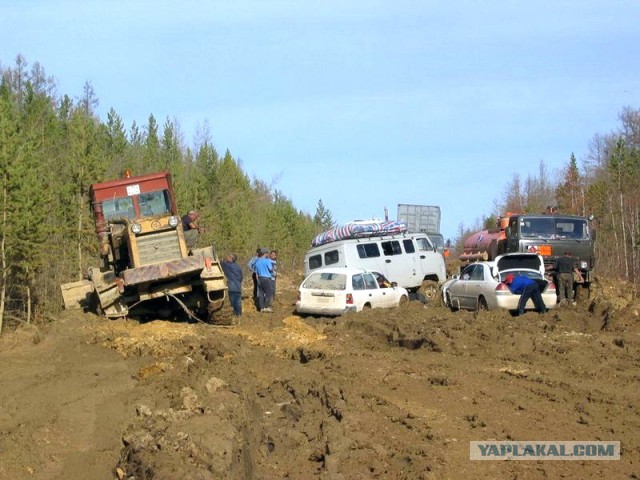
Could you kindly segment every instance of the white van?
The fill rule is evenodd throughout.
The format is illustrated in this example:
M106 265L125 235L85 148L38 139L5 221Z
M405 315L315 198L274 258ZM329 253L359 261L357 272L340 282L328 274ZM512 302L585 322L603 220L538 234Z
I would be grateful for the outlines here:
M422 233L401 233L389 235L345 239L328 243L311 248L305 255L305 277L318 268L329 267L352 267L381 272L391 281L415 294L425 281L443 283L446 279L446 270L443 256L438 253L426 234ZM429 298L432 292L425 292Z

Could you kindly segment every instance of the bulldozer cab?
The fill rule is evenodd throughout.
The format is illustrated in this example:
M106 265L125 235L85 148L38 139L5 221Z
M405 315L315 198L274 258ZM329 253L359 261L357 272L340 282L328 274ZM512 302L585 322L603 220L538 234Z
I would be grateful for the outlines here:
M99 251L105 267L113 267L117 274L127 269L183 258L188 254L176 206L169 173L162 172L133 177L126 175L121 179L93 184L90 188L90 198L99 244Z
M135 177L127 176L122 179L90 185L91 204L96 221L104 220L108 221L119 218L138 219L161 215L178 215L172 190L170 173L164 172Z

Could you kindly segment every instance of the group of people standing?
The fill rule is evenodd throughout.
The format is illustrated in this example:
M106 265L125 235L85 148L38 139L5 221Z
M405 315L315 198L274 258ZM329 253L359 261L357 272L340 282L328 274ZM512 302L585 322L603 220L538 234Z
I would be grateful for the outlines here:
M252 275L253 285L253 298L257 310L261 312L273 312L272 305L276 290L276 277L277 251L264 248L258 248L255 255L249 262L247 266ZM230 303L236 316L240 316L242 312L242 294L243 272L237 261L237 254L230 253L221 261L221 266L226 277ZM183 231L187 247L190 251L195 248L199 234L205 230L197 222L199 215L197 211L192 210L182 217Z
M261 312L273 312L272 305L276 290L276 277L277 251L264 248L259 248L254 256L249 262L247 266L252 275L253 285L253 298L257 310ZM230 252L220 264L227 279L228 291L230 302L236 316L241 316L242 312L242 293L243 273L242 269L238 264L236 255Z

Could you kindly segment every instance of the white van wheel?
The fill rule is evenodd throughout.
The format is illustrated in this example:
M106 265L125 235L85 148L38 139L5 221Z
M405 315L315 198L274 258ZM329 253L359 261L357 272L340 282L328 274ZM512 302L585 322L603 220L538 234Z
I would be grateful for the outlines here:
M418 291L418 292L423 294L427 299L429 304L437 306L441 304L440 289L438 282L431 280L425 280L422 284Z

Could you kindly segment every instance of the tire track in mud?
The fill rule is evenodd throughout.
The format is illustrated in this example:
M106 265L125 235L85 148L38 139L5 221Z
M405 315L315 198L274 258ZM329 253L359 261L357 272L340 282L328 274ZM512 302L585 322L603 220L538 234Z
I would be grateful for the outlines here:
M121 425L126 421L127 395L135 383L130 377L136 366L124 363L116 353L94 345L87 344L76 332L81 323L71 320L62 320L47 332L38 335L38 341L14 346L1 351L0 388L0 478L64 479L103 478L120 447Z
M224 332L195 347L176 349L175 357L188 356L192 360L180 375L159 372L143 380L150 383L160 382L173 400L167 409L157 409L153 405L138 409L138 417L124 437L126 444L119 467L125 474L147 479L163 471L179 469L183 479L211 473L211 478L223 474L228 478L302 478L318 475L353 477L354 471L365 478L410 469L414 457L425 457L424 447L401 442L400 454L394 460L397 440L410 431L420 415L406 415L392 403L383 401L385 412L372 405L362 373L368 376L367 369L351 372L353 360L350 355L319 344L317 330L296 318L283 320L284 327L261 335L254 335L261 327ZM201 387L212 372L225 386L226 397L219 392L208 396ZM384 337L384 345L397 343L388 332ZM238 341L238 336L247 340L256 348L248 348ZM223 431L226 442L215 436L212 431ZM186 389L194 394L177 396L175 392ZM224 423L228 429L213 428ZM185 457L192 459L186 465L182 462ZM388 433L394 431L401 432L397 437ZM388 362L388 351L382 357ZM380 437L379 428L386 432Z

